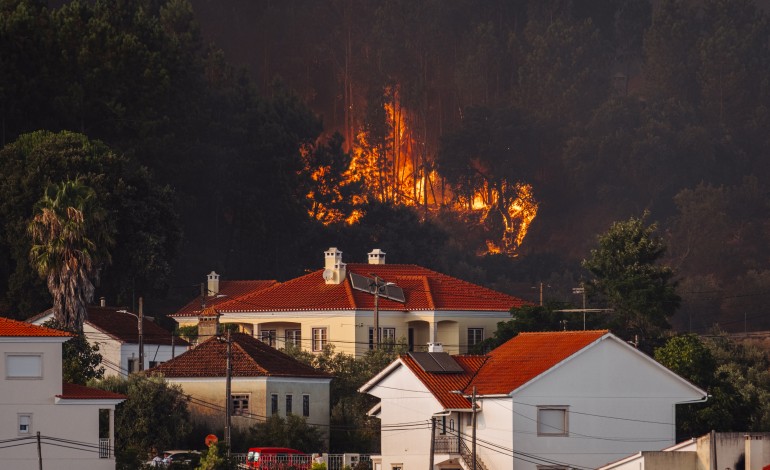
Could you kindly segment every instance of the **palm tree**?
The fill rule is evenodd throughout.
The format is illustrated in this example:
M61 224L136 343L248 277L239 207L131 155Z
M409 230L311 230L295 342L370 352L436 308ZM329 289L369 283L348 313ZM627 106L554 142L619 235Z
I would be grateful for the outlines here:
M66 328L75 331L82 331L83 323L87 318L87 305L93 301L94 286L90 279L98 274L95 268L102 262L110 262L108 247L112 245L114 229L107 217L107 213L98 203L95 191L84 183L81 177L58 184L49 184L42 197L35 206L34 215L28 226L33 245L30 251L30 261L41 277L46 278L48 288L53 298L54 318Z

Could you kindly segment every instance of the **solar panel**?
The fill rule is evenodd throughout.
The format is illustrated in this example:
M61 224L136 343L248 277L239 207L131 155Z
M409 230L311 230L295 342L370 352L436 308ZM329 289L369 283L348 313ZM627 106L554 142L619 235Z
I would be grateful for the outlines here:
M448 353L444 352L436 352L432 353L427 353L432 355L433 359L442 367L445 372L450 373L461 373L465 371L462 368Z
M460 366L448 353L442 352L408 352L409 356L426 372L433 373L463 373L464 371Z
M353 289L370 293L374 294L373 293L374 280L364 276L351 272L350 277L351 285Z
M349 278L350 276L351 287L356 290L367 292L374 295L377 283L374 279L351 272ZM392 283L381 284L380 283L380 289L379 296L385 298L398 302L403 303L405 302L405 296L402 288Z

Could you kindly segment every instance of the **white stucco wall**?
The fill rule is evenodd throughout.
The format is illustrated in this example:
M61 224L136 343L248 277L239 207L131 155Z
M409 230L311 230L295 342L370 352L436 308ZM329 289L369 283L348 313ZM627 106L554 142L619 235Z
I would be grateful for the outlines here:
M591 348L569 359L565 363L515 392L511 401L514 451L533 455L539 459L593 468L643 450L660 450L673 444L675 437L675 403L700 398L700 394L685 382L610 337ZM537 406L545 405L568 406L569 435L564 437L537 436ZM535 464L515 460L515 470L535 470Z
M31 338L0 338L0 441L24 437L30 440L18 442L25 445L0 448L0 469L37 470L39 466L36 433L41 432L43 467L67 470L106 470L115 468L114 458L99 459L99 409L114 410L114 405L96 401L78 400L74 403L57 403L55 396L62 393L61 339ZM7 378L6 356L13 353L34 354L43 354L42 378ZM32 418L30 433L19 434L18 429L19 414L29 414ZM76 445L53 441L49 438L72 440ZM61 446L77 447L74 449Z

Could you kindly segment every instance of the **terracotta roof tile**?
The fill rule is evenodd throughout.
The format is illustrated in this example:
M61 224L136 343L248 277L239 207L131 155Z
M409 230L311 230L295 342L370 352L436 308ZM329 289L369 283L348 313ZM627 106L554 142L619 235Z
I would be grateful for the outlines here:
M347 271L369 277L372 273L387 282L393 282L404 290L406 302L401 303L380 297L379 310L403 311L436 310L500 311L508 312L513 306L517 307L527 303L521 299L505 294L415 265L393 264L389 265L347 264ZM349 277L340 284L326 284L323 278L323 270L318 270L303 276L221 302L216 307L221 313L236 312L331 310L373 310L374 298L371 294L351 289ZM198 315L184 309L171 316L176 317Z
M231 337L232 343L232 377L257 377L264 376L287 377L305 377L330 378L332 377L287 355L247 334L239 333L233 333ZM213 336L204 342L169 361L147 371L147 373L161 375L168 377L226 377L226 343Z
M604 336L608 331L595 331L522 333L497 348L485 356L478 355L452 356L463 369L464 373L437 373L425 372L413 358L407 355L399 358L433 394L446 409L471 409L470 401L463 396L450 392L461 390L467 395L471 394L473 385L477 386L477 395L507 395L518 388Z
M462 368L464 373L426 373L411 356L405 355L400 357L404 363L433 394L439 401L445 409L471 409L471 402L461 395L451 392L464 390L471 380L487 359L487 356L451 356Z
M24 322L1 317L0 318L0 336L7 337L69 337L74 336L70 333L46 327L34 325Z
M55 396L64 399L126 399L127 397L121 394L81 385L67 383L63 383L63 393Z
M88 308L88 318L87 322L97 329L125 343L138 344L138 320L135 316L119 311L120 309L113 307L97 307L93 306ZM172 345L172 332L164 328L148 318L144 318L142 324L144 344L163 345ZM174 338L174 344L178 346L189 346L188 342L181 338Z
M472 384L476 385L478 394L508 394L533 379L607 334L607 329L597 331L577 331L521 333L489 353L489 359L474 379Z
M279 282L273 280L221 280L219 286L219 296L210 296L206 298L205 303L206 307L214 307L230 300L254 293L272 286ZM201 297L196 297L183 307L176 312L173 316L196 316L200 314L201 308Z

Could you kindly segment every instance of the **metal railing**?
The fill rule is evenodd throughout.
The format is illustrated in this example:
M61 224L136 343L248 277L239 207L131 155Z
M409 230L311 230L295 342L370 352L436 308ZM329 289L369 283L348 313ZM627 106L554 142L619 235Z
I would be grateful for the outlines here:
M111 442L109 438L99 438L99 458L112 458L112 453Z
M327 470L342 470L346 465L355 469L358 462L367 462L371 470L371 456L368 454L322 454L323 460L326 465ZM246 454L242 453L234 453L230 456L236 464L237 468L242 469L248 469L246 458ZM312 462L306 467L296 465L300 468L310 468ZM271 466L263 466L260 468L275 468ZM276 468L282 468L276 464Z
M434 439L434 453L440 453L455 454L460 453L460 438L456 436L436 436Z

